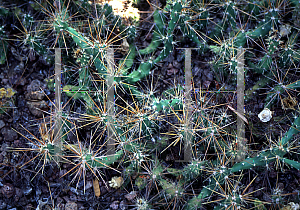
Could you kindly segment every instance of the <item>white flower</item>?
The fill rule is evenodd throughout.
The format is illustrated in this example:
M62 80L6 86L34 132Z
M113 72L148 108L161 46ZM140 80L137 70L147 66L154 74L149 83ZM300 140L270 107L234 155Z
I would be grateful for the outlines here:
M264 109L264 110L260 112L258 116L259 118L262 122L266 122L270 121L270 120L272 117L272 111L271 111L267 108Z
M298 210L299 208L299 204L295 204L294 202L290 202L289 205L291 208L289 209L294 210Z
M110 181L109 182L109 186L116 189L120 187L121 187L124 182L123 178L121 177L115 177L117 176L111 178L113 179Z
M281 25L280 28L280 35L283 37L288 35L291 31L292 27L288 24L284 25Z

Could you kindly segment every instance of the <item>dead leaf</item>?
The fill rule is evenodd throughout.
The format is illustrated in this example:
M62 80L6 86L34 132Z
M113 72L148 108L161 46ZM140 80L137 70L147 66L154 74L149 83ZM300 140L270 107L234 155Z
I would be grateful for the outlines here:
M235 109L228 105L227 104L228 108L229 108L239 116L242 120L248 124L249 124L247 119L241 114L236 111Z
M96 197L99 197L101 193L99 185L99 181L96 179L94 179L93 182L94 192Z
M289 96L285 98L281 101L282 103L282 107L284 110L289 109L294 109L294 105L295 106L297 105L297 101L295 97L294 97Z

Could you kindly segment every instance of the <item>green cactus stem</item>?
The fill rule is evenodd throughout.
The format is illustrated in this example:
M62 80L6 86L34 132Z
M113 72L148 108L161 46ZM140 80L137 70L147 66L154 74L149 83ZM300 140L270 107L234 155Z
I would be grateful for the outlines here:
M139 50L140 54L149 54L153 52L159 47L162 42L161 36L162 37L164 33L165 35L164 29L165 21L165 17L160 10L155 10L153 14L154 21L155 25L155 30L153 31L152 40L151 42L145 49Z

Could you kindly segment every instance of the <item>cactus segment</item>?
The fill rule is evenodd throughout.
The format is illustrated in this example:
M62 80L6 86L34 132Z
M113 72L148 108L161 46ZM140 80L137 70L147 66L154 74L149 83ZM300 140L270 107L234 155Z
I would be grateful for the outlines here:
M296 117L295 115L295 119L293 124L290 128L281 139L280 144L281 145L285 145L295 137L300 131L300 116Z
M283 157L282 162L283 162L290 165L291 166L298 170L300 170L300 163L296 161L284 158Z
M153 14L155 26L155 29L152 36L152 40L151 42L145 49L139 50L139 53L143 55L144 54L149 54L155 51L159 46L162 42L161 36L162 37L164 33L165 17L159 10L155 10Z
M4 30L4 26L0 26L0 64L4 64L7 59L8 48L8 44L5 40L7 37Z

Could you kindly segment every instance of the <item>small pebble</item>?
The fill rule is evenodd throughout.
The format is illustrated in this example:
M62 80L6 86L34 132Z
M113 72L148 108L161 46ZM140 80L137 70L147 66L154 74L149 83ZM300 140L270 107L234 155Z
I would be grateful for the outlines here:
M127 206L123 200L121 201L119 206L121 210L126 210L127 208Z
M0 209L3 210L1 209L6 209L7 205L4 201L0 200Z
M69 202L65 204L65 210L77 210L78 208L77 204L74 202Z
M13 196L15 192L15 189L13 185L9 183L5 184L1 189L1 191L4 197L5 196L7 198L9 198Z
M119 206L119 201L115 200L117 201L114 201L113 204L112 202L110 206L113 210L117 210Z
M135 191L131 191L130 193L125 195L125 198L129 201L133 200L137 195L137 192Z
M5 127L1 129L2 136L4 137L4 141L13 141L17 139L18 138L18 134L13 130L7 127Z

